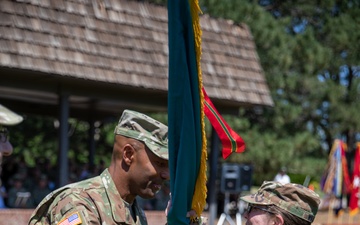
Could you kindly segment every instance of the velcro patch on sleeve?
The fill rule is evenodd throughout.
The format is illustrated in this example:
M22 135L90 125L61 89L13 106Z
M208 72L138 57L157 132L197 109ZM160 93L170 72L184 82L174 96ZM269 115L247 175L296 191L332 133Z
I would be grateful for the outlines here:
M76 213L73 213L69 215L64 219L57 224L58 225L77 225L82 224L82 221L79 213L78 212L74 212Z

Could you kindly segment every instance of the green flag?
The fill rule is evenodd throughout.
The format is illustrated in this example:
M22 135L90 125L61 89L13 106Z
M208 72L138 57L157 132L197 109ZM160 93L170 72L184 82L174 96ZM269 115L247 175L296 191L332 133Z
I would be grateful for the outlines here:
M200 47L195 43L195 40L192 13L189 1L183 0L172 0L168 2L168 29L169 51L169 72L168 95L169 158L170 178L170 183L172 206L168 214L168 225L174 225L189 224L189 218L186 217L186 213L194 207L192 203L199 172L201 170L202 154L202 150L204 146L203 129L203 116L201 88L202 88L201 71L198 71L199 65L199 49L197 56L196 49ZM200 200L200 210L195 210L200 213L202 205Z

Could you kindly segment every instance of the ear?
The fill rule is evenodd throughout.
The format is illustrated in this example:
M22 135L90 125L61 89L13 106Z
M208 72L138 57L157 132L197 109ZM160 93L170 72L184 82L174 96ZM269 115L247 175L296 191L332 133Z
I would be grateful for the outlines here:
M282 216L280 214L276 214L274 218L274 225L283 225L284 224L284 220Z
M123 157L123 161L129 166L132 162L134 158L135 150L131 145L128 144L124 146Z

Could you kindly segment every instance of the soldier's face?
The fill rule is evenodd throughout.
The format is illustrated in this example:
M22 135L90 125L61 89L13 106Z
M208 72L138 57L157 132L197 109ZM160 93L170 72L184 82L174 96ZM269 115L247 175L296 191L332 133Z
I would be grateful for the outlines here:
M244 218L248 221L246 221L246 225L260 225L279 224L283 224L283 220L282 218L278 219L279 216L275 216L275 214L271 213L263 206L258 206L250 204L244 214ZM275 221L278 221L276 224ZM282 221L281 222L281 223L278 222Z
M10 142L9 143L8 133L7 129L3 127L0 127L0 175L1 173L1 168L2 160L3 156L7 156L11 154L13 150L13 148Z
M160 191L162 186L165 181L169 180L169 175L168 160L162 159L157 156L151 151L146 147L144 145L144 149L142 151L138 151L136 163L137 163L136 168L136 182L138 187L137 194L141 197L146 199L155 197L155 194Z

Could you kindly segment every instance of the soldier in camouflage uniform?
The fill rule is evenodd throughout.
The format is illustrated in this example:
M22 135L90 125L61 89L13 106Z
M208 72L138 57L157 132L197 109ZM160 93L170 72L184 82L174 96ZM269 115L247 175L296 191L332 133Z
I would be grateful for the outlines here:
M15 125L23 121L23 117L13 112L7 108L0 104L0 176L2 172L2 162L3 156L8 156L12 154L13 148L9 140L8 136L9 136L6 126L10 126ZM2 208L6 208L5 203L3 198L7 192L5 188L6 187L2 185L2 181L0 178L0 209Z
M248 207L244 215L247 220L246 225L263 225L267 224L284 225L310 225L314 221L320 202L319 196L313 191L299 184L287 183L289 184L282 184L278 182L269 181L265 181L255 194L241 197L242 200L248 203Z
M153 198L160 189L164 181L169 180L168 157L167 126L143 114L125 109L115 129L115 138L111 163L109 167L99 176L62 187L49 194L37 207L30 218L29 225L38 224L66 225L91 224L107 225L118 224L147 224L146 218L142 209L137 205L135 197L139 196L143 198Z
M7 156L11 154L13 150L13 148L10 142L9 143L8 132L5 126L10 126L15 125L23 121L23 117L13 112L7 108L0 104L0 176L1 174L1 170L2 158L3 156ZM0 181L0 188L1 186L1 179Z

